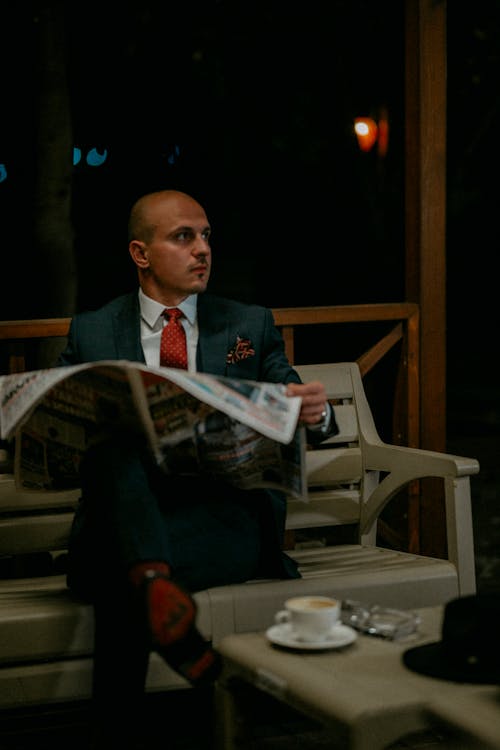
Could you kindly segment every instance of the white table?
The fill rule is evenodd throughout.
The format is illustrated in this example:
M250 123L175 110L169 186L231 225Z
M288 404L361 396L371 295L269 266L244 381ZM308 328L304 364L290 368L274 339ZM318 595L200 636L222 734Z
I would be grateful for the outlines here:
M332 734L332 747L354 750L375 750L383 748L407 734L435 727L440 722L464 732L464 744L455 744L456 748L500 748L500 690L497 686L471 685L429 678L408 670L402 662L402 652L413 646L441 639L442 607L418 610L422 620L417 633L397 642L359 634L355 642L345 648L326 651L298 651L277 647L270 643L263 632L228 636L218 646L224 661L223 673L216 690L216 737L219 750L230 750L236 747L237 730L245 717L245 705L238 698L237 686L243 682L269 694L306 716L319 722ZM474 721L469 712L480 710L480 720Z

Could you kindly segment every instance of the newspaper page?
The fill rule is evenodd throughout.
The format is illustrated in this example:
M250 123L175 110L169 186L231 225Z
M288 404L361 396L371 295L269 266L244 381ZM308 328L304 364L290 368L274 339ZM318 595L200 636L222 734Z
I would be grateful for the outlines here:
M276 487L303 499L307 497L304 466L305 456L304 429L297 429L301 398L287 398L284 385L248 381L166 368L152 368L139 363L117 360L48 369L0 377L0 432L3 439L16 435L15 473L18 485L24 488L57 490L77 487L79 465L86 449L93 441L111 437L118 430L139 430L144 433L159 464L168 473L201 473L214 478L222 478L240 487Z

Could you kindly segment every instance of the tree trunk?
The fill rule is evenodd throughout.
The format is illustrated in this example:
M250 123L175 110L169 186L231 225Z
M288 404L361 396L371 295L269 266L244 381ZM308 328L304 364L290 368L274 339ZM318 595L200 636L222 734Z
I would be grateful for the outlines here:
M43 294L36 294L36 304L35 317L47 317L70 316L75 312L77 293L77 273L71 217L72 158L72 127L66 64L66 47L63 3L46 3L39 13L36 39L37 67L39 78L35 86L35 117L37 125L36 142L36 165L34 191L34 245L37 261L33 266L41 271L39 277L43 282Z

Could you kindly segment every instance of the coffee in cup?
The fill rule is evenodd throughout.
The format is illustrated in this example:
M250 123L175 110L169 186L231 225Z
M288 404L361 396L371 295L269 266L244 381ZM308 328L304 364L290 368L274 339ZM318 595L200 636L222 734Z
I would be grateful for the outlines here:
M278 624L289 624L293 635L296 639L306 642L319 642L327 639L333 628L340 623L341 606L339 601L333 598L324 596L309 595L307 596L294 597L285 601L283 610L276 613L274 621Z

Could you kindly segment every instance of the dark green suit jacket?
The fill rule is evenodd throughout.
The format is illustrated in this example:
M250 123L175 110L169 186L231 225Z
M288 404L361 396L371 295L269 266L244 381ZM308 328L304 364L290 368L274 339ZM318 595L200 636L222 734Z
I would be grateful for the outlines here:
M198 296L198 315L199 337L197 352L197 371L213 374L258 381L279 383L300 382L299 376L289 363L285 354L283 338L275 326L271 310L260 306L246 304L205 293ZM66 348L59 358L58 365L68 365L99 360L122 359L145 362L140 339L140 312L138 294L134 292L119 297L97 310L78 314L72 319ZM285 525L286 499L283 493L271 490L261 490L269 496L272 519L267 527L268 546L274 549L279 564L274 572L285 577L298 577L296 565L281 551ZM234 351L239 338L246 341L254 353L244 358L227 356ZM310 432L309 437L314 441L324 440L328 435ZM338 431L333 418L330 435Z

